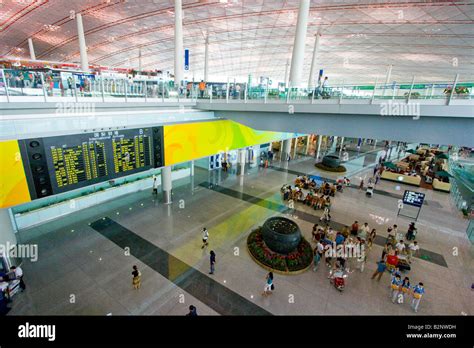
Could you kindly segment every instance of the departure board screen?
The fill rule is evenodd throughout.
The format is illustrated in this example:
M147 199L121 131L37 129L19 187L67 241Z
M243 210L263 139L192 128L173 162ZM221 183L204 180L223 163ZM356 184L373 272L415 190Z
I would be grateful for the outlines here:
M66 139L65 143L60 145L55 144L46 149L48 155L48 150L51 157L52 165L52 177L56 179L52 182L53 186L59 189L68 188L72 185L78 184L89 181L102 178L107 177L108 173L106 153L106 139L97 139L93 138L77 139L77 138L72 141Z
M152 147L151 140L152 142L151 134L145 133L145 129L139 129L138 133L124 132L112 135L112 142L114 174L127 173L136 169L150 167L152 159Z
M154 160L154 147L161 150L162 144L154 144L154 142L161 142L162 127L116 130L61 136L22 140L22 147L25 157L29 159L29 175L34 179L30 180L30 190L36 191L36 197L42 197L47 195L60 193L101 182L147 170L157 166L162 162ZM49 182L50 188L41 188L41 182ZM33 158L44 158L43 164ZM157 156L161 159L162 153Z

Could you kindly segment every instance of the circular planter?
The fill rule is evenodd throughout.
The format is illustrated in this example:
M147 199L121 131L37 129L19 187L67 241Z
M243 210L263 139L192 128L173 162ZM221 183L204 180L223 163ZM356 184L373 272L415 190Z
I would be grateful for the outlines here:
M280 274L291 275L300 274L306 271L311 266L313 259L313 251L310 243L302 237L296 249L288 254L282 254L275 252L269 248L263 240L262 227L260 227L248 234L247 241L247 248L251 257L258 265L267 270Z
M346 172L346 167L342 166L344 165L340 165L337 167L328 167L321 162L315 164L315 167L321 170L331 172L337 173L341 173Z
M266 220L262 227L262 233L263 239L267 246L273 251L282 254L287 254L295 250L298 246L301 240L301 232L297 224L291 220L283 217L273 217Z
M326 167L335 168L339 167L340 165L340 159L338 156L334 155L326 155L328 156L324 156L322 162Z

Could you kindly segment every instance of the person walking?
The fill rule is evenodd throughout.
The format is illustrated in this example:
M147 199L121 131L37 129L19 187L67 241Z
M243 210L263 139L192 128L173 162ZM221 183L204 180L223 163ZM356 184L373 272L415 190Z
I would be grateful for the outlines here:
M323 255L324 250L324 246L318 241L316 246L314 250L313 265L313 271L316 272L318 268L320 261Z
M136 265L133 266L132 276L133 276L132 280L132 284L134 289L140 289L141 285L141 273L138 269Z
M356 221L352 224L351 229L351 235L356 236L357 236L359 228L358 221Z
M274 290L273 279L273 273L271 272L269 272L266 277L266 282L262 296L264 296L271 295L273 290Z
M403 298L404 303L406 299L406 296L410 291L411 290L409 278L407 277L406 276L403 280L401 287Z
M21 290L24 291L26 288L26 286L23 279L23 272L20 266L13 266L9 269L12 270L10 271L14 273L15 279L19 280L19 285Z
M361 239L366 240L367 240L367 237L370 231L370 229L367 222L365 222L363 226L360 228L359 235Z
M374 242L376 238L376 230L374 227L370 233L368 237L368 243L367 243L369 250L371 250Z
M377 171L375 174L375 184L376 186L379 182L381 177L380 172Z
M424 286L422 282L421 281L418 285L414 286L413 291L413 299L411 305L412 309L416 312L418 312L418 309L421 299L423 296L425 292Z
M1 289L0 292L0 316L3 316L7 314L11 309L8 305L7 299L5 294Z
M392 229L392 233L395 235L395 239L398 241L403 239L403 234L398 231L398 225L396 224L394 224Z
M208 244L209 233L206 227L203 227L202 231L202 238L203 244L201 248L204 249Z
M408 231L406 235L406 239L409 240L414 240L416 235L417 230L414 222L411 222L409 226Z
M362 241L358 243L358 248L355 249L360 251L357 259L357 267L360 271L361 273L364 272L365 266L367 259L367 254L366 254L364 249L364 245L363 241Z
M201 100L203 97L204 99L204 92L206 88L206 84L202 79L198 86L200 95Z
M158 193L158 182L156 176L154 176L153 181L153 189L152 194L153 194L157 195Z
M417 242L418 241L412 241L414 242L410 243L407 249L407 260L411 265L411 260L413 256L417 256L419 252L420 248Z
M395 303L399 293L401 292L401 288L402 282L401 278L399 274L398 274L394 276L391 282L391 297L392 303Z
M384 249L383 249L381 258L384 260L385 260L386 256L391 250L391 245L390 243L386 243L384 246Z
M403 240L400 240L395 246L395 248L398 252L400 254L404 253L404 252L406 248L405 244Z
M364 188L364 180L362 177L361 179L359 187L359 190L363 190Z
M375 272L373 274L371 278L372 279L377 278L377 281L380 281L381 278L386 269L386 265L384 260L382 258L381 260L377 262L377 268Z
M192 305L189 306L189 310L188 314L185 315L187 316L198 316L196 307Z
M215 268L216 259L216 255L214 251L212 249L210 252L210 270L209 274L214 274Z

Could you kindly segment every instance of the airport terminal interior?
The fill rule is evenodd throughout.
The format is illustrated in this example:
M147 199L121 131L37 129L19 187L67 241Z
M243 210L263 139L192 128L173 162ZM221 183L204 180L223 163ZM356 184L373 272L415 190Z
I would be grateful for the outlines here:
M473 47L474 1L328 0L96 0L78 1L3 0L0 5L0 315L69 315L73 316L164 315L344 315L441 315L466 316L474 315L474 72Z

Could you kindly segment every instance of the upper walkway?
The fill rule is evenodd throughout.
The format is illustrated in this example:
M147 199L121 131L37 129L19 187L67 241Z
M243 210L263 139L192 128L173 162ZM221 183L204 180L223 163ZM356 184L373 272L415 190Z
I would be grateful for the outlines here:
M387 85L343 85L326 87L322 89L294 88L273 89L258 87L248 87L246 83L208 84L205 91L199 91L196 85L188 89L176 90L166 84L155 81L110 80L97 77L84 88L65 88L60 84L17 83L4 79L0 89L0 110L1 120L9 122L13 119L60 117L65 114L69 117L112 115L116 112L128 113L128 124L136 121L134 111L167 113L174 114L170 121L187 121L187 114L198 110L210 112L205 116L231 119L256 129L301 133L332 134L349 137L360 137L380 139L394 139L410 142L420 142L474 146L474 98L472 82L398 83ZM88 128L93 127L95 121L91 120Z

